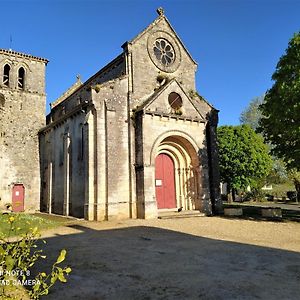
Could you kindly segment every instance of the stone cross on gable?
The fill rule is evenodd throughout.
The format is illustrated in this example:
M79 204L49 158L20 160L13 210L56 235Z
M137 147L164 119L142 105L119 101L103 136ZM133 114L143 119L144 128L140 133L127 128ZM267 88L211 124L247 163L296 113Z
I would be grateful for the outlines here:
M157 10L157 12L159 16L163 16L164 14L164 9L161 7L160 6Z

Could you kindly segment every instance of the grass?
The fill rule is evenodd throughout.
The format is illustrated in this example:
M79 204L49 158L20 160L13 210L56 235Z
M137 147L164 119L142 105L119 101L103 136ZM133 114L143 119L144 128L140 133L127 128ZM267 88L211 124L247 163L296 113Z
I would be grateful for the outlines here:
M41 214L37 214L15 213L8 214L0 214L0 234L5 237L8 236L10 230L15 229L10 235L20 235L26 233L31 228L37 227L39 232L43 230L53 228L62 225L68 221L68 219L54 216L49 216ZM9 220L10 216L15 218L12 224Z

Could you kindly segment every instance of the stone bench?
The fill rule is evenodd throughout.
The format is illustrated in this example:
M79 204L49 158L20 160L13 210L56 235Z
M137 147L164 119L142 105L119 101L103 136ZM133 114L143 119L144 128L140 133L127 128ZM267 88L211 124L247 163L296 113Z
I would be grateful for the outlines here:
M224 215L227 216L242 216L243 214L243 209L241 208L224 208Z
M261 213L262 217L271 218L282 218L282 211L280 207L262 207L261 209Z

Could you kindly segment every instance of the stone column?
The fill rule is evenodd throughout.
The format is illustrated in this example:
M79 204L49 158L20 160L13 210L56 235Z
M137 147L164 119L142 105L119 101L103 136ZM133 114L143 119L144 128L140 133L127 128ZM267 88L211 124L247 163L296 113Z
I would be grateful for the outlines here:
M158 218L157 203L155 195L155 167L153 166L148 165L144 165L144 217L145 219L152 218Z
M185 210L184 202L183 204L182 189L181 170L180 168L177 169L178 175L178 183L179 197L180 207L183 207Z
M95 219L95 209L94 205L95 201L95 148L94 133L95 135L94 126L94 116L91 110L88 114L86 123L84 125L83 132L84 140L83 138L84 148L84 154L83 158L85 163L85 197L84 214L84 218L91 221Z
M97 164L96 167L97 189L97 193L95 207L96 205L96 220L99 221L108 220L108 208L107 185L107 113L106 104L104 100L102 100L99 110L97 110L96 127L95 129L96 133L95 137L96 141L96 146L95 144L96 152L96 160Z
M63 211L63 215L68 216L69 214L70 193L70 146L70 137L68 132L66 136L64 139L64 194Z
M192 205L192 209L194 210L196 209L196 205L197 197L196 198L197 192L197 186L196 181L194 168L192 167L190 167L190 171L191 185L191 193Z
M52 212L52 178L53 166L52 162L49 162L48 167L48 172L47 185L48 183L47 189L48 187L47 194L47 198L48 196L47 203L47 210L50 215Z
M195 210L200 210L201 208L201 183L199 179L200 175L199 168L199 166L193 169L194 178L195 190L195 192L194 199L195 197Z

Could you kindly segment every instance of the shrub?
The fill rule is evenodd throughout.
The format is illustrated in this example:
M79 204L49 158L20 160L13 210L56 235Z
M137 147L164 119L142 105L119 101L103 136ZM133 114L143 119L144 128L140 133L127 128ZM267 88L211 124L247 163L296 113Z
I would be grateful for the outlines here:
M251 191L246 193L245 197L244 198L245 201L252 201L261 202L265 201L265 194L262 190L258 189L254 189Z
M288 198L292 201L297 201L297 192L295 191L289 191L286 193Z
M62 249L56 261L52 266L51 272L47 274L44 272L39 272L35 278L31 279L30 269L31 269L39 259L44 259L47 257L43 254L43 250L38 248L37 241L40 236L37 227L29 229L27 232L12 240L11 236L16 236L21 228L17 227L17 217L13 214L7 214L7 221L10 227L8 235L2 234L0 248L0 276L1 286L0 293L1 299L23 299L24 296L20 297L20 295L14 296L19 285L27 285L32 287L27 292L31 299L38 299L43 295L47 295L50 289L55 283L58 280L62 282L66 282L66 277L71 271L70 267L62 268L58 265L65 260L66 250ZM42 243L46 243L43 239Z

